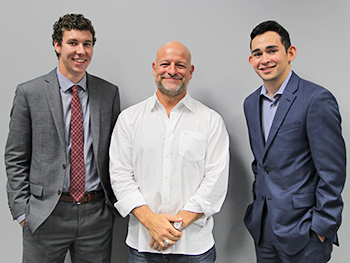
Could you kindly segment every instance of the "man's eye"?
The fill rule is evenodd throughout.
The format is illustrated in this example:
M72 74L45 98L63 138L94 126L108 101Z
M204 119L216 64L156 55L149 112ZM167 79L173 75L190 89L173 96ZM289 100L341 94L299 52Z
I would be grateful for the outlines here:
M69 45L71 45L75 46L76 44L76 42L69 42Z
M263 54L259 53L254 53L253 56L255 57L259 57Z

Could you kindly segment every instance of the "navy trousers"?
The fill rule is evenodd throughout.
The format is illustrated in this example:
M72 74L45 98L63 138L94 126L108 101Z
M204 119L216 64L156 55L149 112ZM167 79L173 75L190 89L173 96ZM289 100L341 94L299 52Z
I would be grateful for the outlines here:
M302 262L313 263L324 263L329 262L333 246L331 240L325 239L324 242L321 242L316 233L310 230L310 242L300 251L294 255L289 255L284 252L281 247L277 241L275 234L273 233L268 213L265 206L261 239L258 245L255 244L255 247L257 259L257 263L298 263Z

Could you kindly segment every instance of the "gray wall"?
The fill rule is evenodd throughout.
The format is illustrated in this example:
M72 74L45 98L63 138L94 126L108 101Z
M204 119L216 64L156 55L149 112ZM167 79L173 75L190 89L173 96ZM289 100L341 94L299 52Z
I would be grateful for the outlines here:
M225 120L231 141L231 163L229 192L221 213L216 216L215 234L219 263L235 262L240 263L255 262L253 242L242 222L245 208L251 201L251 185L253 178L249 167L252 160L242 108L243 99L260 85L261 81L248 63L249 49L249 35L253 27L262 21L272 19L279 21L289 32L293 43L299 51L291 66L299 76L320 84L331 90L338 100L343 120L343 132L346 142L350 141L350 115L349 62L347 54L349 41L350 1L306 0L302 1L254 0L239 1L235 0L185 0L170 1L158 0L100 1L80 0L71 1L17 0L9 1L1 0L0 16L1 34L0 47L1 79L1 106L0 153L2 157L8 130L9 115L15 88L17 84L48 72L58 64L51 42L52 24L60 16L66 13L82 13L92 21L95 27L98 40L94 50L94 57L88 71L118 85L120 89L123 109L152 95L155 89L151 66L157 49L163 44L172 40L183 42L192 51L193 63L196 67L189 89L192 96L219 112ZM0 161L0 170L4 172L0 179L1 241L0 252L2 262L20 262L22 250L20 225L12 221L8 208L5 190L6 178L4 164ZM349 186L345 185L343 195L346 206L343 215L343 223L339 233L341 246L334 248L332 262L340 263L349 261L350 233L350 212L347 205L350 200ZM127 254L124 242L127 220L116 220L113 262L127 262Z

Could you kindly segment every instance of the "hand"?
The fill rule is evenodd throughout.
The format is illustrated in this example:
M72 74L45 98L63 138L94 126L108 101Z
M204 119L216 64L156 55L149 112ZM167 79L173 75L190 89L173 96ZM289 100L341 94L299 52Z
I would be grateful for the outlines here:
M196 213L184 210L180 210L175 217L181 218L182 220L182 227L184 228L191 224L200 218L205 214L201 213Z
M176 230L170 222L180 221L182 220L172 215L164 214L160 214L158 215L153 213L146 205L136 208L132 212L138 219L147 229L152 238L149 244L150 246L159 251L167 249L170 246L174 244L179 241L182 235L181 231ZM166 246L163 242L169 238L169 244Z
M162 245L152 237L149 244L150 247L158 251L162 251L163 249L163 251L167 250L170 246L175 244L176 242L173 241L169 239L169 244L167 245L164 244L164 241L162 244L164 245Z
M317 233L316 233L321 242L324 242L325 238L325 237L320 235Z
M23 228L25 221L24 219L23 222L22 220L20 224L21 226Z

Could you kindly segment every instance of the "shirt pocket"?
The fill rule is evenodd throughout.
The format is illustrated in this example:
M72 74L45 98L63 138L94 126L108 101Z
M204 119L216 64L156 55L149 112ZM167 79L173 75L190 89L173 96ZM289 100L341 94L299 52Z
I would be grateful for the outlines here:
M196 161L203 160L205 156L206 143L205 142L205 133L194 132L190 131L182 131L181 134L180 138L179 153L181 155L190 161Z

